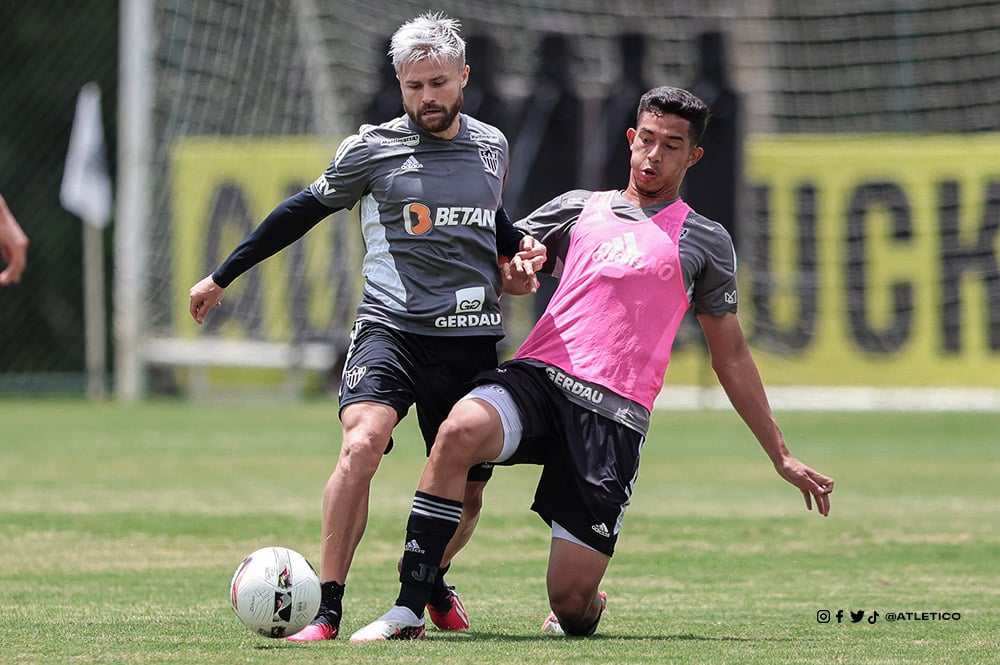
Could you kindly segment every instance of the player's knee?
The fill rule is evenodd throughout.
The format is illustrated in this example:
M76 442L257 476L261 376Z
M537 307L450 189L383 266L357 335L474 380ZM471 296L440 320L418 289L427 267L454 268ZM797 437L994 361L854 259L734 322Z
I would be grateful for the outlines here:
M489 460L484 455L485 435L478 426L471 425L464 420L450 417L439 428L434 445L434 450L437 456L443 461L468 468L475 464Z
M549 590L549 600L552 609L562 622L563 617L569 617L582 614L586 607L585 598L579 593L572 589Z
M349 431L344 434L338 465L342 471L353 476L370 477L374 475L376 471L387 446L388 442L384 435L379 435L373 432Z

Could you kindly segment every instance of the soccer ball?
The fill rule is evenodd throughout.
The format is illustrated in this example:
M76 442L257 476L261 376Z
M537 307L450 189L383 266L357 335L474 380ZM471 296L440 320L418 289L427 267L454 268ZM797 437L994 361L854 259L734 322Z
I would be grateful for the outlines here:
M265 547L255 551L245 558L233 575L230 588L232 607L240 621L253 632L269 638L282 638L298 632L311 622L319 609L321 594L319 578L311 565L299 552L283 547Z

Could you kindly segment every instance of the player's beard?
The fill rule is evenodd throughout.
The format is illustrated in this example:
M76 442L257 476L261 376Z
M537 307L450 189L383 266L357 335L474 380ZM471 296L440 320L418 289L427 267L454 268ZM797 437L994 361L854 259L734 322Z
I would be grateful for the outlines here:
M458 98L455 103L449 107L438 105L426 105L422 106L415 112L407 107L406 111L410 118L418 127L427 132L434 134L443 132L450 127L459 113L463 105L464 97L460 90ZM436 110L443 111L443 114L429 120L425 120L422 114L428 110Z

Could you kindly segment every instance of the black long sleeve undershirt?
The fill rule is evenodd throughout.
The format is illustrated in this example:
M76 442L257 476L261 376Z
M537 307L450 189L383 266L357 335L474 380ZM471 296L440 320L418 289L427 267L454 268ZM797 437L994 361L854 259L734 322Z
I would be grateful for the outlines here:
M212 275L213 280L222 288L226 288L238 277L255 265L275 254L299 239L317 224L335 211L315 198L309 190L305 189L282 202L240 243ZM496 215L496 230L498 254L510 258L518 252L524 232L514 227L505 209L501 206Z
M275 254L299 239L318 223L335 211L316 199L309 190L305 189L282 202L252 231L217 269L212 275L213 280L221 287L226 288L238 277L258 263Z
M513 226L511 219L503 206L498 209L496 216L496 240L498 255L512 258L519 251L521 238L527 233Z

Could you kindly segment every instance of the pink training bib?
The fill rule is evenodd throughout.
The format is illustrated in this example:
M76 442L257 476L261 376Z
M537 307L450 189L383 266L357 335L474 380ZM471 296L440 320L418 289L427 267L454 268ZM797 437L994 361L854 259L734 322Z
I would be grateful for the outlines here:
M678 246L679 233L691 208L680 199L650 218L631 220L617 216L610 207L616 191L594 192L575 225L562 275L546 310L517 353L517 358L532 358L551 364L578 378L597 383L650 409L663 384L673 342L685 312L690 304L683 282Z

